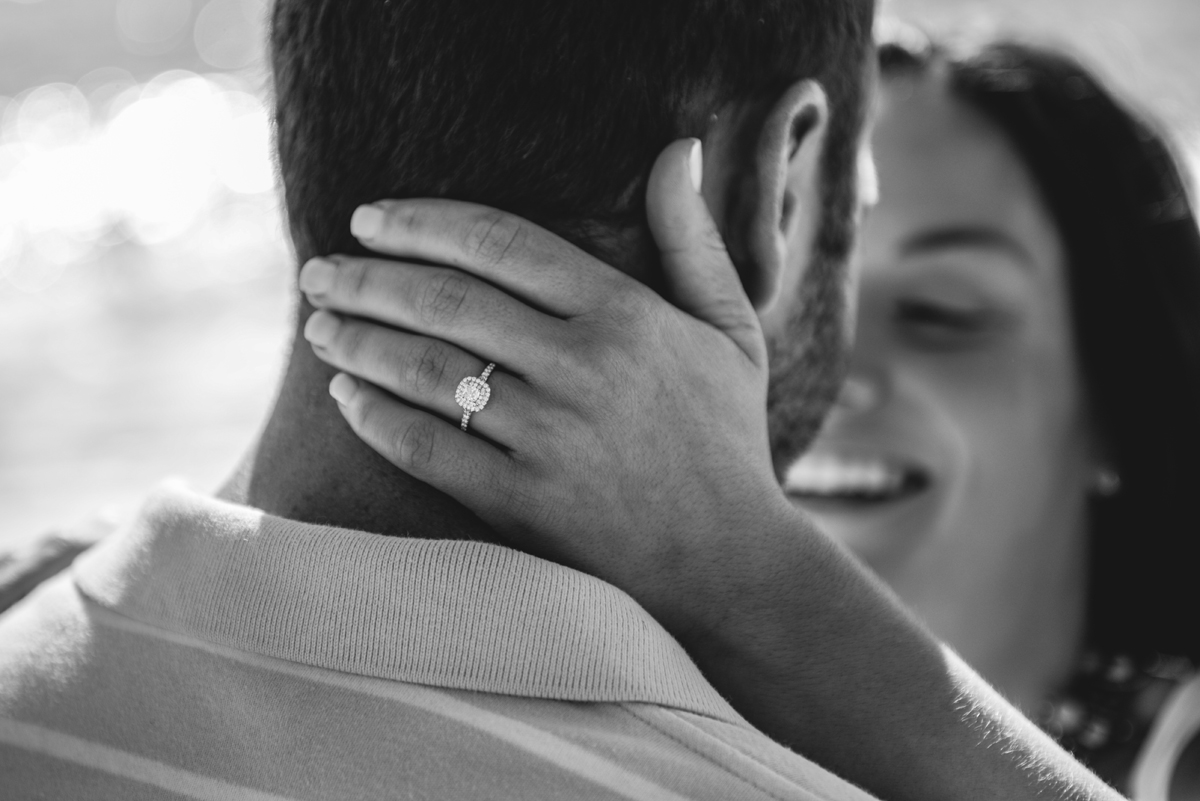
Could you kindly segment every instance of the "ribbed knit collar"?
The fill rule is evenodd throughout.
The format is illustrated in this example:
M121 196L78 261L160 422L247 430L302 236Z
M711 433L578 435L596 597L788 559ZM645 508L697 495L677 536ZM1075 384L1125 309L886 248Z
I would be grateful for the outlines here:
M247 651L348 673L456 689L582 702L638 702L658 704L740 723L742 718L712 688L677 642L626 593L589 575L504 547L476 542L395 538L277 518L252 508L217 501L173 486L156 491L131 522L75 563L75 580L81 591L98 604L145 623Z

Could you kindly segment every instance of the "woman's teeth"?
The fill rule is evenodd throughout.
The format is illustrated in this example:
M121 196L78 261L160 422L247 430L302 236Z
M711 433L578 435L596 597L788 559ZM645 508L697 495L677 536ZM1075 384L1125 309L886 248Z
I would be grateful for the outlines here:
M911 494L924 488L928 482L926 473L918 468L900 465L879 459L851 459L822 456L809 456L800 460L789 469L785 477L784 488L788 494L804 497L860 501L886 501Z

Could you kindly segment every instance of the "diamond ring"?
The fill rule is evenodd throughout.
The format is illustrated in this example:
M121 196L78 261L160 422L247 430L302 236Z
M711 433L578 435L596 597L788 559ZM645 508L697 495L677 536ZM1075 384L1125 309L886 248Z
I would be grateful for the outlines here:
M468 376L459 383L455 393L455 402L464 410L460 426L463 431L467 431L469 419L472 413L482 411L490 400L491 388L486 382L496 365L490 362L479 377Z

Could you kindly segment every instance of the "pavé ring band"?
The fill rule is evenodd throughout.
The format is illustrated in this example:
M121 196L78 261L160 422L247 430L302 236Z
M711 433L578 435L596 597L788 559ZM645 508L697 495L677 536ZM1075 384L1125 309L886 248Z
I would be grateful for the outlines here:
M491 389L487 382L490 375L496 367L496 363L489 363L479 377L469 376L461 380L455 392L455 401L463 410L461 429L466 432L471 414L483 410L490 399Z

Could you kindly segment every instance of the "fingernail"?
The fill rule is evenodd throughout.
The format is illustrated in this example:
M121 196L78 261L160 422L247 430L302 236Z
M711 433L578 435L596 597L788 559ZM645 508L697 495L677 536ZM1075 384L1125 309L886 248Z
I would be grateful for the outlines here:
M694 139L688 157L690 175L693 187L696 192L700 192L702 183L703 171L703 159L702 144L699 139Z
M303 266L299 276L299 287L303 293L317 295L326 293L332 288L336 274L336 264L320 257L311 259Z
M348 405L353 398L357 391L357 385L355 380L348 375L343 373L338 373L332 380L329 387L330 394L340 405Z
M356 238L369 240L375 238L381 231L385 215L382 209L372 205L365 205L357 208L353 213L350 226L351 232Z
M322 347L327 345L333 340L340 325L340 321L335 314L323 310L318 310L311 315L306 322L304 330L304 336L313 346Z

